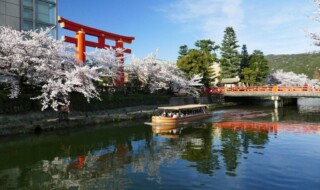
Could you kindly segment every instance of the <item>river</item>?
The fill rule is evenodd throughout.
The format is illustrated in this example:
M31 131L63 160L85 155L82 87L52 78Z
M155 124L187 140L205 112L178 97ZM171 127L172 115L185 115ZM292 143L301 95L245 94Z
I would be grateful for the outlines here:
M276 110L271 106L236 106L213 110L211 118L178 128L156 129L144 124L144 121L134 121L82 127L65 130L60 130L38 135L30 135L0 139L0 189L320 189L320 113L313 107L309 110L305 107L286 106Z

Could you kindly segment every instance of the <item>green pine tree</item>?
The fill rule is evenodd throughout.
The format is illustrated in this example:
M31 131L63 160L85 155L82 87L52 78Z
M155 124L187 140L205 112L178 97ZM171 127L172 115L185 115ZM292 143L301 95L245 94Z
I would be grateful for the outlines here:
M254 50L254 51L249 57L249 68L245 68L242 72L242 77L244 78L244 82L246 83L250 83L250 85L263 85L265 81L266 77L269 73L269 68L267 59L264 56L262 51L258 50Z
M244 69L249 67L249 55L247 50L247 46L245 44L242 46L241 55L240 70L240 72L241 74ZM242 76L241 79L243 79Z
M179 54L178 59L180 59L182 57L187 55L188 51L188 46L187 45L183 45L179 47L179 53L178 51Z
M220 49L221 51L221 55L220 64L221 70L220 77L223 78L233 78L240 75L240 56L237 50L238 46L239 47L235 32L232 27L227 27L224 33L223 41Z
M219 48L219 46L214 44L216 43L215 42L210 40L199 40L195 42L195 46L199 48L205 53L208 54L210 54Z

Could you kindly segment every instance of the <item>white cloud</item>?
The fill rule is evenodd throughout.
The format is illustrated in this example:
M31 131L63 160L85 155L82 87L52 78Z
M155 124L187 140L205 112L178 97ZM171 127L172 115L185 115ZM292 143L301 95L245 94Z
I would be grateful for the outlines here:
M302 4L289 6L277 5L278 6L269 7L264 11L257 11L254 17L251 17L247 24L248 24L249 28L254 29L250 31L248 30L240 33L241 36L246 39L244 43L246 43L250 48L250 46L254 49L258 49L262 50L266 54L283 54L302 53L310 51L316 48L310 45L310 40L304 31L310 21L307 17L310 5L308 3ZM257 10L257 7L253 7L248 11L253 10Z
M305 52L316 48L310 46L310 42L304 31L308 26L310 19L306 16L312 13L312 3L305 1L292 0L290 5L286 2L276 0L268 1L255 1L231 0L175 0L170 4L165 6L161 11L169 19L173 22L180 24L195 40L208 38L218 43L222 41L225 28L229 26L234 28L239 41L239 45L246 44L249 50L259 49L266 54L280 54Z
M175 22L186 24L186 28L192 28L193 32L200 32L199 36L207 38L212 38L212 40L221 39L223 31L227 26L231 26L235 28L235 29L243 27L243 20L244 14L241 6L242 0L196 0L198 1L190 0L179 0L164 7L161 11L165 13L168 18Z

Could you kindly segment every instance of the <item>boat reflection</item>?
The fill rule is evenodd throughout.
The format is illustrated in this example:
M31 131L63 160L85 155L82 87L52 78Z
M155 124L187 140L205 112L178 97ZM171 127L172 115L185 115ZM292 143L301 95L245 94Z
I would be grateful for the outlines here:
M158 135L161 136L168 138L178 138L182 131L185 127L186 126L172 125L168 125L164 126L152 126L152 131L153 133Z

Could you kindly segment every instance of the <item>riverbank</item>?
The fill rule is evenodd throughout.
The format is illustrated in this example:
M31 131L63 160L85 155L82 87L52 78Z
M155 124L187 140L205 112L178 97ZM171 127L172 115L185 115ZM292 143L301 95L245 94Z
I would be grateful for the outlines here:
M0 136L6 136L24 134L40 133L47 131L52 131L62 129L78 127L95 125L103 123L118 122L130 120L142 119L145 121L150 121L152 115L154 115L158 106L191 104L198 103L209 105L211 109L221 106L227 106L234 105L234 103L225 103L219 102L213 103L212 97L203 97L195 98L186 96L188 97L171 97L168 102L168 104L159 104L159 100L153 102L158 103L154 105L124 106L120 108L107 109L98 111L89 111L91 109L84 109L88 111L70 111L68 120L58 122L58 113L54 111L32 112L28 112L24 114L0 114Z
M38 133L63 129L79 127L83 127L105 123L115 122L119 122L131 120L139 120L150 121L152 115L156 114L158 105L146 105L142 106L129 107L114 109L110 109L102 111L92 112L71 112L69 115L69 119L64 121L59 122L58 117L58 113L53 111L49 112L36 112L24 114L8 115L0 115L0 136L6 136ZM235 104L206 104L212 109L223 106L230 106Z
M139 106L122 108L105 110L106 111L88 112L70 112L68 120L60 121L59 123L58 117L58 113L53 111L40 112L36 112L24 114L6 115L0 115L0 136L16 135L23 134L40 133L38 132L50 131L64 128L68 128L85 126L99 124L99 123L118 122L128 120L141 119L150 117L157 109L157 105L150 105L146 106Z

